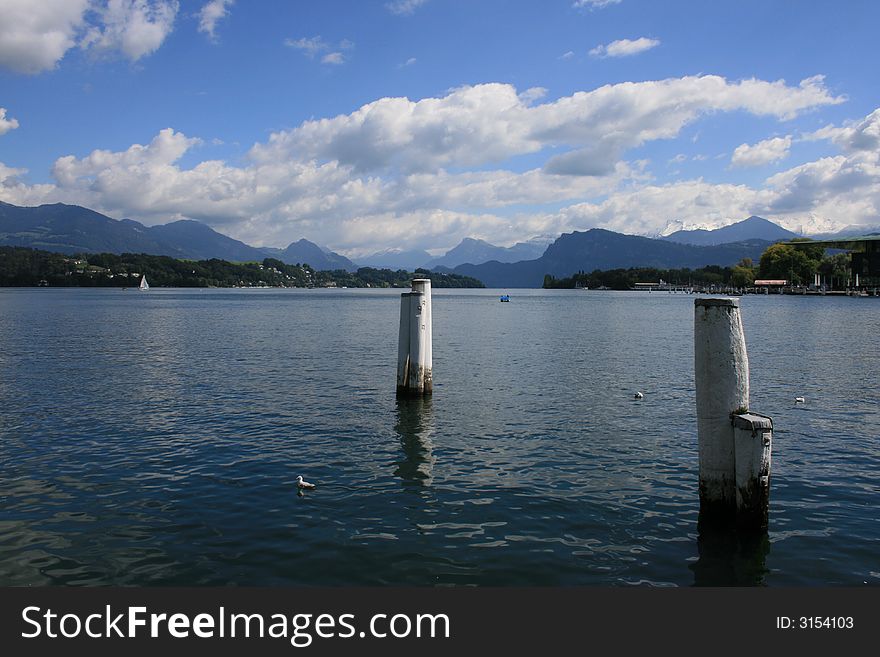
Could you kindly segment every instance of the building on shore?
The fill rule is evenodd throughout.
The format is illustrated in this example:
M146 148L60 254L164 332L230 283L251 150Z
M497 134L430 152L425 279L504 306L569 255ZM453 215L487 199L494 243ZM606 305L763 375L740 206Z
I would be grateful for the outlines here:
M820 245L828 249L835 249L849 252L851 257L850 272L850 278L847 288L857 292L864 288L869 288L876 290L880 285L880 234L824 240L789 241L785 244L798 248L810 247Z

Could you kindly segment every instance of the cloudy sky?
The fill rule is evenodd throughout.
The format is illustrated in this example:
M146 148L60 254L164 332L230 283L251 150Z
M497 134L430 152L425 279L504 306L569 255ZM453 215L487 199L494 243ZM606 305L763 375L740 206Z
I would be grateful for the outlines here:
M853 225L880 226L880 55L875 31L880 22L880 2L852 0L540 0L0 0L0 200L21 205L61 202L84 205L117 218L130 217L151 225L189 217L253 245L282 246L303 237L354 257L393 247L444 251L468 235L500 244L595 227L648 236L680 227L717 227L757 213L793 229L813 232Z

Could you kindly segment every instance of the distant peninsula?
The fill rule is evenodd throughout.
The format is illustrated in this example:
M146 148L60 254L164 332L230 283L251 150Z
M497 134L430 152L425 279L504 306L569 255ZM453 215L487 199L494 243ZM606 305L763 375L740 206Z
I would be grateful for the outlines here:
M195 261L155 255L96 253L69 255L22 247L0 247L0 287L136 287L142 275L146 276L151 287L226 288L240 287L247 288L271 287L280 288L370 288L409 287L413 277L431 278L434 288L485 288L481 281L468 276L417 269L413 272L363 267L351 272L344 270L317 271L307 264L287 264L276 258L265 258L256 262L235 263L215 258Z

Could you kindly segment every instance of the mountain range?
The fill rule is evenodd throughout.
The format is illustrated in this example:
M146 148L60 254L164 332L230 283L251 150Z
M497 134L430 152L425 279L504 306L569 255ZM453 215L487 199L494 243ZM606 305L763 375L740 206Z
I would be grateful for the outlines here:
M287 264L309 264L314 270L335 270L340 269L352 272L357 270L358 266L346 257L324 248L303 238L289 245L285 249L265 248L259 249L262 253L278 259Z
M411 250L389 249L357 259L359 265L412 271L417 268L433 269L442 267L448 269L465 263L478 264L494 260L501 262L514 262L539 258L546 248L556 238L548 236L540 236L524 242L517 243L510 247L500 247L480 239L465 238L457 245L441 256L433 257L425 250Z
M216 258L233 262L261 261L267 257L274 257L288 264L308 264L315 270L343 269L354 272L358 267L345 257L322 249L313 243L303 239L293 243L284 249L256 248L226 236L197 221L185 220L149 227L130 219L116 220L87 208L59 203L34 207L22 207L0 202L0 245L28 247L69 254L84 253L141 253L196 260Z
M850 225L838 231L831 233L814 234L810 236L815 239L840 239L850 237L873 235L880 235L880 225L869 226L859 225Z
M555 238L536 238L527 242L517 243L510 247L501 247L493 245L483 240L471 238L465 238L455 247L442 256L431 260L425 264L425 268L445 267L452 268L464 264L478 264L494 260L503 263L509 263L539 258L554 239Z
M538 259L513 263L489 262L477 265L467 264L453 268L452 272L476 277L489 287L540 287L546 274L561 277L571 276L575 272L636 267L677 268L697 268L709 265L732 266L745 257L757 261L763 252L773 242L765 240L752 240L712 246L698 246L618 233L601 229L592 229L585 232L575 232L561 235Z
M291 243L285 248L253 247L224 235L197 221L183 220L149 227L130 219L116 220L87 208L62 204L22 207L0 202L0 245L29 247L70 254L91 252L142 253L197 260L217 258L233 262L260 261L267 257L276 258L287 264L307 264L317 270L355 270L360 266L412 270L422 267L472 276L493 287L540 287L545 273L562 278L578 271L636 267L679 268L712 265L730 266L745 258L757 259L770 243L798 236L767 220L757 216L714 230L680 230L659 239L622 234L600 229L564 234L557 238L540 237L508 247L499 247L482 240L467 238L440 257L432 258L427 251L390 249L359 260L357 264L345 257L304 239ZM845 233L858 232L856 226Z

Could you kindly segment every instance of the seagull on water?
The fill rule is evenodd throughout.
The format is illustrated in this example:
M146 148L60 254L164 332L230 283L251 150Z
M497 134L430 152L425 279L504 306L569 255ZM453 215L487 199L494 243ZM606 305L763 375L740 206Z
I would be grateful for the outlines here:
M795 402L798 403L805 403L805 399L803 396L799 396L795 398Z
M634 399L639 400L643 398L644 396L642 392L638 391L637 391L634 396Z
M297 477L297 485L298 489L315 489L315 485L311 483L304 481L301 475Z

